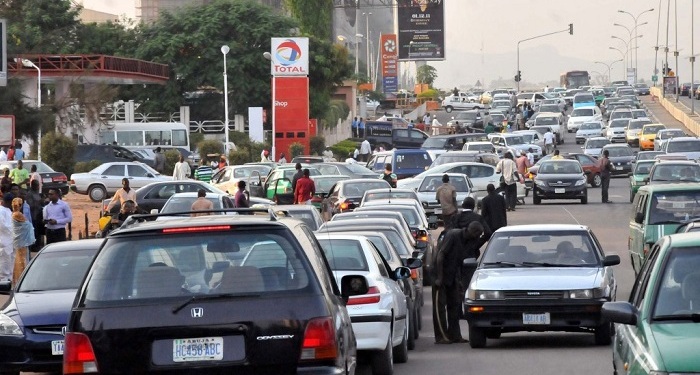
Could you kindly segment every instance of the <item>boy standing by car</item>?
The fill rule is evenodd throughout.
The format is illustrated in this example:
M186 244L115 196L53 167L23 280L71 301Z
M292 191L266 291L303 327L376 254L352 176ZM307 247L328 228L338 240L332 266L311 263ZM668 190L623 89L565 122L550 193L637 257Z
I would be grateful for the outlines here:
M443 184L436 189L436 199L440 205L442 210L442 218L445 228L449 228L452 224L452 220L457 212L457 204L456 199L457 193L455 187L450 182L449 176L445 173L442 177Z

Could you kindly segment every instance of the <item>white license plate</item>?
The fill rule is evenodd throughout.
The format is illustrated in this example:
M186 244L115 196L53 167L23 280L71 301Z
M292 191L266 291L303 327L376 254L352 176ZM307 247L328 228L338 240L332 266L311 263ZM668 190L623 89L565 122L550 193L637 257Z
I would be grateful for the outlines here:
M550 313L546 312L548 313L536 314L523 313L523 324L528 325L550 325Z
M52 178L42 178L42 183L50 183L52 182Z
M53 355L63 355L64 349L64 340L54 340L51 342L52 354Z
M565 188L555 188L554 191L555 189L555 194L563 194L567 191L566 190Z
M179 362L204 361L215 361L223 359L223 337L204 337L202 338L197 338L177 339L173 340L173 362Z

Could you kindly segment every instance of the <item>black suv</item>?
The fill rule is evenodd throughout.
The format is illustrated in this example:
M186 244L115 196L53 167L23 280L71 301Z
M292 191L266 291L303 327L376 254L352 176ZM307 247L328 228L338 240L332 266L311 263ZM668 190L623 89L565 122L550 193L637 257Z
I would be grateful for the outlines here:
M265 212L265 217L249 209L239 209L229 215L216 215L137 222L157 215L134 216L118 230L107 237L79 290L71 312L65 340L64 373L144 373L148 372L227 374L354 374L356 367L356 341L345 305L348 296L368 293L367 281L363 276L353 275L343 276L339 290L323 252L312 232L299 221Z

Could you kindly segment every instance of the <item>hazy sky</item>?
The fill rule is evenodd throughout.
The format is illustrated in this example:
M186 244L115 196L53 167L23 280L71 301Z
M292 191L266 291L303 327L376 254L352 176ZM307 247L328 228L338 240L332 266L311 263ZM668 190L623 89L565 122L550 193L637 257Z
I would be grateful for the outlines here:
M637 15L647 9L654 8L653 12L646 13L639 18L639 23L649 23L638 27L639 41L638 57L639 76L649 80L654 67L654 47L657 43L657 32L660 2L661 14L659 45L666 46L666 12L669 1L671 5L671 17L669 43L671 51L676 50L675 5L678 10L678 48L680 52L678 73L681 81L690 81L691 29L691 1L696 1L696 7L700 9L700 0L472 0L445 0L446 61L428 63L438 70L437 87L451 87L456 84L473 84L478 78L488 82L500 76L510 78L516 73L516 46L518 40L568 28L569 23L574 23L574 36L564 33L521 43L521 69L525 78L537 82L557 79L561 69L557 68L553 72L547 69L552 59L570 59L580 66L561 67L563 69L597 71L607 75L607 68L593 61L611 62L621 58L620 52L609 49L610 45L624 51L624 42L610 37L615 35L627 41L629 37L628 30L612 24L619 23L632 29L634 25L632 17L616 11L624 10ZM85 6L98 10L133 17L136 0L82 0ZM612 75L615 80L622 75L622 63L615 63ZM528 50L554 52L547 55L532 54L525 59ZM700 37L700 18L696 18L695 34ZM676 68L672 51L669 56L671 68ZM662 48L659 52L659 67L665 55ZM483 64L481 57L483 44ZM700 78L700 68L696 75Z

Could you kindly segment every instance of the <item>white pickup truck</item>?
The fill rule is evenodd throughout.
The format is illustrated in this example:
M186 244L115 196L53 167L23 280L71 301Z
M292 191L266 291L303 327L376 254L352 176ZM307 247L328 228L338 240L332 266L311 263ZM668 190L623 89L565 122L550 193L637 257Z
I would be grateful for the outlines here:
M465 96L459 96L451 95L442 100L442 106L446 112L450 113L454 110L461 110L482 109L487 108L482 104L478 102L471 102L467 100Z

